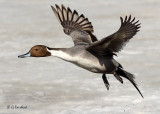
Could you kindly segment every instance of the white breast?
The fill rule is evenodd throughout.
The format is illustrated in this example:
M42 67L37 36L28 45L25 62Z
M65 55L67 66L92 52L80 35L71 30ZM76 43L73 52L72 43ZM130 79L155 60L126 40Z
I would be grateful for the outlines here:
M75 61L73 56L70 55L60 50L50 50L51 55L62 59L68 61L73 62L71 61Z
M92 72L99 73L104 72L105 70L105 69L104 65L100 65L99 61L97 60L93 60L95 61L88 59L90 58L85 58L81 56L75 55L76 56L72 56L60 50L52 50L50 51L52 56L55 56L69 62L71 62L80 67L88 70Z

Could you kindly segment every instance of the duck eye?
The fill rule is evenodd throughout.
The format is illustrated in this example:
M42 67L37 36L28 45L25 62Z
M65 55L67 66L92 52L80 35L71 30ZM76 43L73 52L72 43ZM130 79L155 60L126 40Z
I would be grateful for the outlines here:
M35 49L35 51L38 51L38 49Z

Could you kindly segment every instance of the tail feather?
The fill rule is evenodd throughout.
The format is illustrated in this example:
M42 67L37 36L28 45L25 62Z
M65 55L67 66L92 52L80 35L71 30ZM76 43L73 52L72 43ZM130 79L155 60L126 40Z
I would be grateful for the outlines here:
M135 78L134 75L126 71L121 68L117 68L119 69L116 71L117 74L129 80L134 86L142 97L143 98L144 98L142 94L138 88L136 83L134 79Z

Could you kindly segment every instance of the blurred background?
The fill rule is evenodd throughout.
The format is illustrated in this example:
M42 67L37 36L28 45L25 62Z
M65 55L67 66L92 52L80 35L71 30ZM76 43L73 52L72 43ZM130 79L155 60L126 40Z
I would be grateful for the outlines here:
M85 114L154 114L159 114L160 110L160 78L159 74L160 62L160 43L160 14L159 16L160 8L160 0L136 0L132 1L124 0L74 0L76 1L67 0L0 0L0 82L0 114L22 114ZM120 16L124 17L130 14L138 20L140 20L141 26L140 31L127 45L118 55L119 56L114 58L121 63L126 70L136 75L136 81L140 89L144 96L143 100L137 91L128 80L124 79L124 84L119 83L112 75L108 75L110 84L110 90L107 92L100 74L96 74L89 72L74 65L54 57L38 58L29 58L21 59L16 56L28 52L31 47L38 44L45 45L52 47L69 47L73 46L72 38L64 34L61 26L52 11L50 5L54 5L55 3L64 5L77 10L79 14L84 14L93 24L96 36L100 39L113 33L119 29L120 23ZM16 105L21 106L27 106L27 109L7 109L8 105L12 106Z

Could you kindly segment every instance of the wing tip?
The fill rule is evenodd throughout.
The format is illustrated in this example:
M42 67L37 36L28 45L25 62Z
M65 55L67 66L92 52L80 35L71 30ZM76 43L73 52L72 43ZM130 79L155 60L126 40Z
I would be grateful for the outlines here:
M86 17L82 14L80 16L76 10L73 10L73 11L69 8L71 7L65 7L62 3L61 5L61 9L56 3L55 6L57 8L55 8L52 6L51 6L54 11L54 12L58 14L58 16L61 20L61 24L65 23L64 24L64 25L69 26L74 28L75 26L77 30L78 29L83 30L87 32L89 31L92 32L95 30L93 30L93 26L89 26L89 23L88 26L87 27L87 22L88 24L89 22L88 18L84 18ZM63 10L66 9L67 15L67 19L61 19L61 14L60 16L59 12L60 14L62 11L62 16L64 17L63 12ZM69 22L64 22L63 22L64 20L67 21ZM82 25L86 25L86 26L82 26ZM76 27L79 26L78 28ZM85 28L86 27L88 28ZM90 27L92 28L89 28Z
M56 3L55 5L58 10L59 7Z
M50 5L53 11L54 9L56 11L53 5Z
M62 8L66 8L65 7L62 3L61 6Z
M124 18L120 17L121 22L121 26L123 23L123 19Z
M138 29L139 27L140 29L141 25L140 27L141 23L139 23L139 20L135 21L135 17L132 18L131 13L129 16L125 16L125 18L120 17L121 23L121 25L125 26L126 25L130 25L131 27L131 25ZM124 18L124 22L123 20Z

